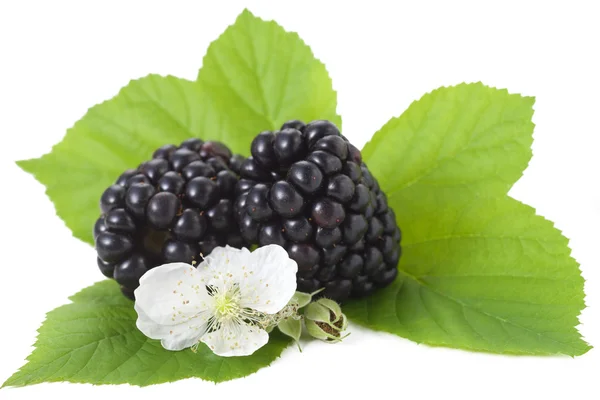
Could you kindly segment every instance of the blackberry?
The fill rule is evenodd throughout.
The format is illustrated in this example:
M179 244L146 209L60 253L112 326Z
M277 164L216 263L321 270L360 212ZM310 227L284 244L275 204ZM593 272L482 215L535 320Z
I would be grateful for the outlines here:
M240 165L240 178L235 189L236 196L233 207L243 238L252 244L265 245L274 243L285 247L290 257L298 263L297 285L299 291L310 292L325 288L320 295L339 301L352 297L364 297L391 283L397 276L397 264L401 254L400 240L401 234L396 222L394 211L388 207L386 195L380 189L376 180L362 161L360 151L341 135L337 127L329 121L314 121L308 124L296 120L286 122L278 132L261 132L251 143L251 156Z
M133 293L139 284L139 280L144 273L155 266L170 262L184 262L192 264L200 260L200 254L209 254L214 247L228 244L238 248L247 244L241 236L234 214L235 193L239 172L246 159L241 156L232 154L226 146L217 142L207 142L194 138L182 142L178 147L170 144L161 147L154 152L152 159L124 172L101 196L100 207L102 214L93 227L99 269L106 276L118 282L124 295L133 299Z

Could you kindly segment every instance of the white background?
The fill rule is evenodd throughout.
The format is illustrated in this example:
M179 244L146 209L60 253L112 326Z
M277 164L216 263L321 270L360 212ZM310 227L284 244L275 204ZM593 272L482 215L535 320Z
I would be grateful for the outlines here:
M150 73L169 74L194 80L209 42L216 38L245 6L262 18L275 19L289 30L297 31L329 69L339 96L339 110L344 120L344 133L360 146L392 116L399 115L412 101L438 86L477 81L536 97L534 156L525 174L510 194L537 208L539 213L555 221L568 237L586 279L587 307L582 316L580 330L589 342L600 347L600 274L599 270L600 192L598 144L600 106L599 13L592 2L476 2L469 4L375 2L279 1L229 1L144 3L99 1L74 2L12 1L0 4L0 201L1 257L0 266L0 381L6 380L25 360L46 312L66 302L68 296L100 279L92 247L73 239L45 196L43 187L14 165L14 160L36 157L48 151L87 108L116 94L130 80ZM1 399L59 398L63 399L176 398L323 398L368 398L553 399L599 399L600 354L598 348L581 357L507 357L423 346L388 334L371 332L351 326L352 335L340 346L309 342L301 355L291 346L279 361L249 377L217 385L195 379L145 388L58 383L0 390Z

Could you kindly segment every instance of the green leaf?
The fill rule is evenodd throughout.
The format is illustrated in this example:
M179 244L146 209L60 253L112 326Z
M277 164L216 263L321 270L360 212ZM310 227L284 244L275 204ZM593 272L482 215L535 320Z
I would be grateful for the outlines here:
M62 141L53 147L52 151L40 158L16 162L19 166L46 186L46 192L55 205L58 214L72 231L74 236L89 243L93 243L92 226L100 214L99 200L102 193L126 169L137 167L142 161L149 159L156 148L168 143L176 144L190 137L200 137L204 139L223 140L222 123L201 94L197 83L169 76L152 75L131 82L112 99L90 108L83 118L70 128ZM230 144L237 143L228 139ZM64 178L68 170L68 179Z
M18 165L46 186L46 192L55 205L57 213L64 221L75 237L92 244L92 227L99 214L98 202L102 193L124 170L137 167L140 163L150 158L156 148L169 143L177 144L190 137L223 141L236 153L248 154L252 138L261 131L278 128L288 119L329 119L340 125L342 120L336 113L337 96L324 65L314 57L309 47L294 33L287 32L273 21L265 22L245 10L234 23L209 47L196 83L179 78L152 75L132 82L121 90L114 98L91 108L67 133L64 139L52 148L51 152L37 159L19 161ZM69 171L69 179L64 179L64 171Z
M533 126L532 119L534 98L524 97L475 83L440 88L429 93L413 103L400 117L392 119L381 128L365 146L362 152L363 159L373 173L388 196L402 200L402 205L407 207L424 203L431 204L442 195L445 202L460 201L481 193L489 196L505 194L521 175L531 156Z
M295 319L290 317L281 321L277 326L281 332L287 336L291 337L293 339L297 342L299 342L302 330L302 323L300 319Z
M268 344L249 357L220 357L215 355L204 345L200 345L196 354L189 349L178 352L168 351L162 348L159 341L148 339L134 326L137 316L130 301L123 297L114 281L102 281L71 297L72 303L58 308L48 313L46 320L40 329L35 349L24 366L5 382L3 386L23 386L46 382L70 381L75 383L114 384L126 383L143 386L194 377L216 382L229 380L249 375L273 362L289 344L289 340L278 334L271 334Z
M198 81L209 96L221 114L231 115L235 133L243 136L256 134L261 131L279 129L283 122L292 119L308 121L327 118L341 127L341 118L336 114L337 96L325 66L315 58L310 48L294 33L287 32L274 21L264 21L245 10L229 28L214 42L210 46L203 60L203 66L198 75ZM236 150L244 154L249 154L249 146Z
M363 157L387 194L389 204L394 210L403 233L399 276L393 284L366 300L345 305L344 310L348 317L368 327L393 333L421 343L501 353L581 355L591 347L582 340L576 328L579 313L584 307L583 279L576 261L571 257L567 239L548 221L536 215L533 209L507 196L509 188L521 175L531 155L533 99L514 95L476 83L438 89L412 104L405 113L387 123L364 148ZM390 164L389 159L399 160Z
M579 312L584 306L583 282L577 262L571 257L567 239L548 220L536 215L534 209L506 196L496 198L477 198L456 207L442 201L436 210L412 209L418 217L417 225L405 226L406 237L403 241L403 256L399 266L399 275L394 284L366 300L345 305L344 310L352 320L370 327L394 333L420 343L502 353L581 355L590 348L581 338L576 328Z

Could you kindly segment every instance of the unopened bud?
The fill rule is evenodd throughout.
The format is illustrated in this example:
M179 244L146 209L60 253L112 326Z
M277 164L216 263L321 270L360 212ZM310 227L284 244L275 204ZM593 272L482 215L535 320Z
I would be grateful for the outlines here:
M347 318L342 312L340 306L333 300L322 298L306 306L304 314L305 320L305 325L309 334L313 337L328 342L338 342L347 336L341 336L347 327Z

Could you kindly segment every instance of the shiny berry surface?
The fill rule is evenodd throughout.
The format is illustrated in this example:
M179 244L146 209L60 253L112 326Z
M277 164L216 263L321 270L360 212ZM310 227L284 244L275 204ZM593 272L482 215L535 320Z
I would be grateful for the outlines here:
M140 218L144 218L147 205L151 198L155 194L156 190L151 184L147 183L136 183L130 187L127 191L126 198L126 209L130 212L136 217Z
M298 192L290 183L283 181L278 181L270 188L269 195L269 202L273 210L278 214L284 217L293 217L299 214L302 210L304 203L302 196Z
M119 209L114 209L109 212L104 219L105 226L112 231L129 233L130 234L134 233L136 229L136 224L131 214L122 208L117 208Z
M257 184L248 192L245 198L245 206L248 214L254 219L258 221L267 220L273 217L274 213L269 203L269 186L262 184Z
M323 183L323 174L316 164L306 161L300 161L295 163L291 166L286 179L290 182L304 194L312 194L318 191L321 187Z
M258 240L259 226L249 227L251 241L245 240L235 215L236 191L239 184L239 172L246 159L239 155L233 155L224 143L206 142L198 138L189 138L179 145L167 144L155 150L150 160L143 162L136 168L128 169L116 178L116 182L102 193L100 200L100 216L92 228L97 254L97 266L103 275L118 282L124 295L132 300L142 274L157 266L173 262L196 264L201 261L201 253L207 255L217 246L230 245L239 248L250 245ZM246 191L255 184L253 183L242 187ZM268 204L267 198L263 196L264 204Z
M198 209L186 209L177 218L173 227L172 232L178 239L186 241L196 242L200 240L208 228L208 222L206 217Z
M160 192L153 196L148 203L146 214L149 223L158 229L167 229L172 225L181 207L181 201L175 194L167 192Z
M235 187L234 216L240 228L240 234L245 241L259 246L274 244L284 246L290 257L298 263L297 290L307 292L325 289L319 295L342 301L352 297L368 296L391 283L397 277L397 265L402 254L400 244L401 232L396 223L395 215L377 181L363 161L360 151L345 138L333 123L321 120L308 123L292 120L283 124L279 130L259 133L251 143L252 157L239 164L240 178Z
M187 182L185 190L185 198L193 207L197 207L203 210L205 210L215 205L219 198L219 191L216 182L206 177L196 177Z
M303 217L298 218L286 219L283 224L283 229L284 235L287 239L298 243L310 241L312 238L314 229L312 224L307 219Z
M123 207L125 202L126 189L123 186L115 184L106 189L102 195L100 201L100 207L103 212L107 212L115 208Z
M184 178L179 174L173 171L169 171L162 176L159 180L157 184L157 190L159 191L172 193L176 195L180 195L183 191L185 187L186 182Z
M299 129L290 127L281 130L275 137L273 141L273 150L279 164L284 166L292 164L295 161L301 159L305 155L307 148L303 135Z
M312 209L312 217L317 226L324 228L332 229L343 223L346 215L343 206L339 203L327 198L322 198L314 203Z
M275 137L274 133L269 131L261 133L255 137L251 144L251 153L254 160L260 165L268 168L275 166L277 161L274 150L273 146L273 142Z
M120 261L130 254L133 248L133 243L131 239L128 235L114 233L106 231L106 232L100 233L96 239L96 248L99 258L106 262L111 263Z
M130 288L136 288L139 284L139 280L143 275L144 273L148 271L150 264L145 256L136 253L119 263L114 267L113 278L121 285Z

